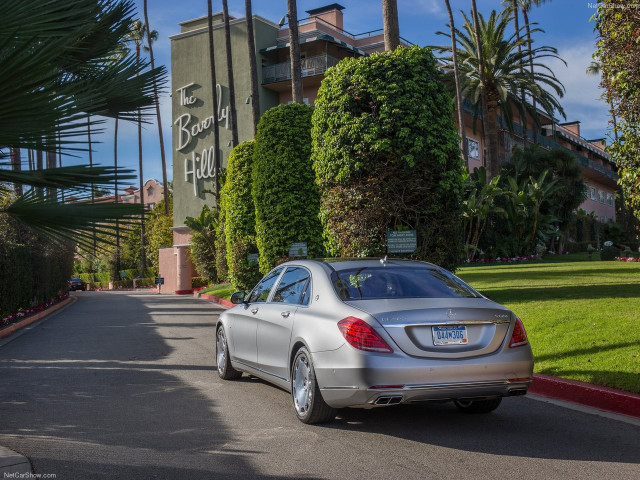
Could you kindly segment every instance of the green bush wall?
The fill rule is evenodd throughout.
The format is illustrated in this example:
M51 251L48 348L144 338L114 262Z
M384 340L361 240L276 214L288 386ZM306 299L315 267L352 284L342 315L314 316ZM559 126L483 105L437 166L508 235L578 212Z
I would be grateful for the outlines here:
M260 272L266 273L277 263L287 258L291 244L295 242L307 242L309 256L321 255L323 251L321 226L318 218L319 208L319 196L310 159L311 149L311 107L300 104L278 105L264 113L259 123L255 141L254 164L252 176L252 195L254 200L256 219L256 242L260 256L259 261Z

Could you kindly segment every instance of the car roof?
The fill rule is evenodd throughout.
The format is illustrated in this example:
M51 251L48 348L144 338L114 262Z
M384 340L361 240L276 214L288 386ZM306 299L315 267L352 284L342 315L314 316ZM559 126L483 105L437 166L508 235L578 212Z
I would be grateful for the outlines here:
M324 264L328 266L333 270L338 271L365 268L381 267L383 264L383 258L329 258L325 259L320 259L293 261L287 262L282 265L294 264L303 265L307 262ZM437 265L422 261L392 258L385 261L384 266L388 268L399 267L432 268L440 269Z

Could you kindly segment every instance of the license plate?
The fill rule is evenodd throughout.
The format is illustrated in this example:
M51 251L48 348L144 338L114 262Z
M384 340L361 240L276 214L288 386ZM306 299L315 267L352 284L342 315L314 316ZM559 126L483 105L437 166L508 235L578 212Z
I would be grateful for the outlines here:
M434 345L452 345L467 344L468 342L467 330L466 326L449 326L439 327L436 326L432 327L433 341Z

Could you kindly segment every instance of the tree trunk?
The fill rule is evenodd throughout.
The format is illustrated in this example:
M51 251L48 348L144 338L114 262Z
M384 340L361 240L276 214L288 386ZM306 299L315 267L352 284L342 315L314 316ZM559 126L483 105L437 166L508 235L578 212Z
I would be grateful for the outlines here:
M43 168L43 152L37 149L36 154L36 170L42 170ZM44 191L42 187L36 187L36 193L39 198L43 198L44 194Z
M457 56L457 45L455 32L454 21L449 0L445 0L446 5L449 17L449 21L451 34L452 50L452 57L453 61L457 104L458 126L462 144L462 152L465 164L468 168L468 148L464 120L463 99L462 99L458 65Z
M169 216L169 198L165 151L164 146L159 100L157 85L154 77L153 86L154 84L154 94L159 138L163 180L165 207L165 215ZM144 0L143 4L145 27L148 45L151 69L154 70L154 57L152 47L152 42L150 34L151 30L148 17L147 0Z
M393 50L400 45L399 23L398 18L397 0L382 0L382 10L384 35L385 51Z
M140 253L141 257L140 264L140 276L144 277L144 271L146 267L145 235L144 212L144 197L143 160L142 132L141 117L141 110L138 108L138 145L139 167L139 181L140 203L143 210L140 216L141 238L141 249ZM138 40L136 40L136 63L139 67L140 57L140 44Z
M11 148L10 151L11 162L12 170L19 173L22 169L21 162L21 155L20 148ZM23 192L22 184L14 183L14 190L17 196L22 196Z
M225 34L226 56L228 77L229 99L229 105L231 117L232 142L235 147L239 142L238 135L238 131L235 98L235 93L232 56L230 30L228 10L228 4L227 0L222 0Z
M118 131L119 121L117 115L115 119L114 140L114 166L115 170L114 193L114 203L118 204L118 160L117 155L118 135ZM120 242L119 231L119 222L120 221L116 220L116 255L117 263L116 261L118 272L120 268L119 261Z
M297 8L296 0L287 0L288 8L289 27L290 35L291 78L292 84L292 99L293 103L303 103L303 91L300 53L298 29Z
M260 115L259 92L258 87L258 78L256 60L256 56L254 36L252 14L252 9L251 0L245 0L245 7L247 27L247 43L249 56L251 91L251 102L253 126L253 134L255 136Z
M55 150L51 151L46 151L46 169L55 169L57 165L57 156ZM47 188L46 193L47 198L51 201L56 200L57 196L57 189L53 188ZM48 142L48 148L55 149L54 142L50 139Z
M525 89L521 89L521 103L522 107L520 111L520 121L523 127L523 142L526 147L528 142L527 127L527 117L525 109L526 101L524 90ZM521 0L512 0L512 7L514 19L514 24L516 37L518 44L517 43L519 56L522 52L522 48L520 42L519 13L518 15L518 2ZM522 75L524 71L524 67L521 60L519 68Z
M207 0L208 12L208 30L209 50L210 70L211 84L214 134L214 156L215 197L216 207L219 203L220 183L219 178L219 149L220 151L219 134L218 103L216 86L217 84L215 64L215 57L213 41L212 10L212 0ZM194 182L198 181L197 180L194 173Z
M87 129L88 143L89 163L90 167L93 167L92 152L91 122L91 117L88 113L87 118ZM93 237L93 255L95 258L97 245L96 233L95 224L92 229L93 231L92 235ZM92 181L91 186L91 203L93 204L95 201L95 185ZM93 274L93 261L92 263L92 272Z
M484 68L483 45L480 35L480 27L476 4L476 0L472 0L472 9L474 28L474 34L478 51L478 60L481 86L481 97L483 121L483 130L485 133L488 146L488 158L486 162L488 169L487 183L499 174L498 154L497 133L497 120L494 113L489 111Z
M532 52L532 44L530 27L529 23L527 10L522 3L523 20L524 18L526 28L527 36L527 44L528 48L529 64L530 73L533 77L534 72L534 68ZM534 121L533 136L533 144L537 143L538 128ZM537 111L536 100L535 96L532 96L532 104L534 112Z

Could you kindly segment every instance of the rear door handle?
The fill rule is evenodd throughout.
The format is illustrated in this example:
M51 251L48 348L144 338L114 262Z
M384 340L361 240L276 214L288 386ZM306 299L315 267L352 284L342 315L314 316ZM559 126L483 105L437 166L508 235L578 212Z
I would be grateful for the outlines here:
M258 308L255 308L251 310L252 315L253 314L256 314L258 312Z
M288 318L290 315L290 311L283 311L285 312L281 312L281 316L285 318Z

